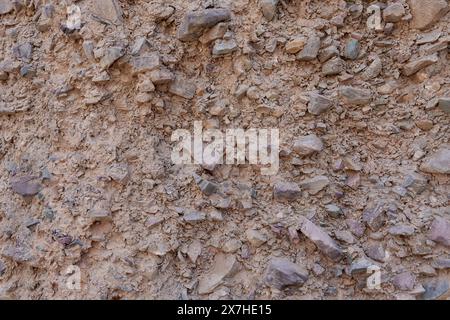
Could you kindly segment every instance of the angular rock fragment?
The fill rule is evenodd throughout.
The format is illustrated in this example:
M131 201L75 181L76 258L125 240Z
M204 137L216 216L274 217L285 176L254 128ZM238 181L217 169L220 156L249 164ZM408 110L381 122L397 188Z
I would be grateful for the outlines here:
M219 23L213 27L199 38L199 41L203 44L208 44L215 40L223 38L226 33L228 29L228 23L224 22L220 22L222 23Z
M378 231L384 224L387 217L386 216L384 206L382 203L377 203L377 204L369 206L367 206L365 210L363 212L362 218L363 220L372 231Z
M0 277L4 274L6 270L6 266L4 262L1 260L0 261Z
M7 246L2 252L2 256L9 258L16 262L21 263L29 262L33 260L34 260L34 256L32 254L30 249L24 246Z
M439 108L444 112L448 114L450 114L450 97L442 97L438 99L438 108Z
M195 182L199 187L202 192L207 195L211 195L218 192L219 190L219 186L216 184L209 181L194 173L193 176Z
M338 57L337 57L330 60L329 60L322 65L322 74L325 76L330 76L337 75L345 71L346 65L345 61Z
M324 147L323 144L322 140L314 134L304 136L297 139L294 143L293 149L298 155L303 156L308 156L314 153L322 151Z
M145 72L147 71L151 71L160 67L160 58L158 54L156 53L149 53L144 55L131 58L130 62L132 67L132 70L134 74Z
M248 241L255 247L259 247L266 242L268 241L267 236L256 230L252 229L248 229L246 232L246 236Z
M188 211L190 212L186 212L183 216L183 220L187 222L192 224L200 222L206 220L206 216L203 212L193 211Z
M278 5L279 0L260 0L260 4L261 10L265 18L269 21L270 21L275 17L277 8L277 3Z
M194 240L189 246L187 250L187 254L192 263L196 263L197 260L201 253L202 249L202 245L200 241L196 240Z
M238 264L234 255L227 255L218 253L215 257L213 265L211 269L208 273L201 276L198 285L198 294L205 294L210 293L218 286L227 278L232 276L238 269Z
M403 225L405 224L401 225L398 225L390 227L388 231L389 233L390 234L396 236L409 236L413 235L415 230L413 226L409 225Z
M300 286L304 284L308 279L308 271L299 265L292 262L285 258L273 258L269 263L265 273L264 279L267 285L278 290L282 290L288 287L293 286Z
M302 61L310 61L316 59L317 56L320 48L321 42L320 38L316 36L312 36L307 40L306 44L300 53L299 52L296 58L296 59Z
M238 49L236 41L234 39L231 39L227 40L216 40L215 44L214 44L212 52L213 56L221 56L229 54L237 50Z
M443 17L449 10L448 2L445 0L409 0L409 4L411 12L413 18L411 22L411 27L422 30L427 29L431 27Z
M173 81L175 77L174 76L172 72L167 69L163 68L159 68L154 70L150 72L150 78L152 83L156 85L160 85L169 83Z
M368 257L376 261L384 263L386 256L385 248L384 250L383 246L379 243L369 243L364 246L364 251Z
M94 0L90 2L92 2L93 8L93 12L94 16L101 20L101 21L109 23L118 25L123 23L123 13L120 4L119 0Z
M346 224L351 232L357 237L359 238L363 236L365 232L366 228L363 223L354 219L347 219L346 222Z
M425 159L420 167L420 170L427 173L440 174L450 174L450 148L442 147L434 153L429 156Z
M334 57L339 56L339 51L337 47L333 45L331 45L321 50L318 57L320 62L322 63L326 62L330 59Z
M116 61L124 55L124 48L120 47L111 47L107 49L106 50L104 56L101 58L100 63L101 68L105 70L112 66L114 63Z
M164 218L160 216L152 216L148 217L145 223L146 226L150 229L151 229L161 224L164 220Z
M429 281L423 285L425 291L422 295L422 299L427 300L437 300L448 292L450 288L450 282L448 279L442 278L437 278Z
M12 178L10 183L13 191L23 196L33 196L40 192L42 188L41 184L40 183L40 179L36 176L29 175L25 175L25 176L16 177Z
M392 281L395 287L399 290L406 291L410 291L414 289L416 278L411 272L405 271L395 276Z
M128 165L125 163L115 163L108 168L108 173L107 171L108 176L118 183L125 184L128 182L130 173Z
M18 59L27 62L29 62L31 59L33 51L33 47L31 43L30 42L27 42L20 44L13 47L13 55Z
M366 105L370 103L372 99L372 94L370 90L366 89L357 88L349 86L343 86L339 88L339 95L344 101L344 103L352 105Z
M193 99L196 93L197 88L195 84L186 80L180 78L176 78L170 85L169 90L169 92L173 94L181 97L187 99Z
M6 14L12 12L15 8L14 1L12 0L0 0L0 15Z
M325 176L317 176L312 178L303 180L300 184L300 187L305 190L309 193L313 195L317 194L327 186L329 185L329 179Z
M301 195L301 191L299 187L296 183L286 182L279 182L274 185L273 193L274 197L275 200L280 201L292 201L300 197Z
M429 239L445 246L450 247L450 223L447 219L440 217L436 217L432 223L429 231L428 236Z
M381 59L377 56L376 56L372 63L365 69L362 75L363 80L369 80L375 78L381 73L382 69L382 64Z
M431 65L437 62L438 62L438 57L435 55L428 55L430 56L423 57L419 59L412 61L408 63L403 67L402 71L405 76L410 76L416 73L422 69Z
M302 37L298 37L296 38L291 40L286 44L285 49L287 53L294 54L298 53L301 49L302 50L305 45L306 41L306 39Z
M432 266L437 269L443 270L447 269L450 269L450 258L436 258L433 262Z
M306 218L302 216L300 218L300 231L316 245L320 251L321 251L330 258L335 261L341 260L343 256L343 252L341 248L337 244L323 229L316 225Z
M199 11L187 13L178 29L177 34L178 39L182 41L194 41L198 39L206 29L210 28L216 25L217 23L230 20L232 15L228 9L207 9Z
M350 39L346 44L344 51L344 57L351 60L355 60L358 58L360 50L360 46L359 41L355 39Z
M335 218L338 218L342 216L343 215L343 211L342 210L339 206L332 204L328 204L324 206L327 213L331 216Z
M324 96L317 93L312 93L311 95L310 93L310 98L308 106L308 110L311 114L318 115L325 112L326 111L331 108L333 104L333 100L330 99Z

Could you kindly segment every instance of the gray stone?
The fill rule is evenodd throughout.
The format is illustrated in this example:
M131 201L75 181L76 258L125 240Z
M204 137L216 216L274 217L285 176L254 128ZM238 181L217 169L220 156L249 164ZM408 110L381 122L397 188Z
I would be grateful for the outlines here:
M229 54L237 50L238 49L236 41L234 39L231 39L227 40L216 40L212 52L213 56L221 56Z
M100 61L100 64L101 68L105 70L111 67L117 60L123 56L125 52L124 48L120 47L111 47L107 49L106 50L103 56Z
M355 60L358 58L360 50L360 45L358 40L354 39L350 39L346 44L344 51L344 57L351 60Z
M323 229L316 225L306 218L300 215L300 222L301 224L300 231L316 245L318 249L331 259L335 261L340 261L343 257L343 252L341 248L337 244Z
M260 0L260 4L261 10L265 18L269 21L270 21L275 17L277 8L277 3L278 5L279 0Z
M118 0L91 0L93 7L93 14L102 21L117 25L123 23L123 13L120 4Z
M381 203L376 203L378 204L367 206L366 208L363 212L362 219L372 231L378 231L384 224L386 220L386 215L384 207L385 206Z
M1 260L0 261L0 278L5 272L7 267L6 267L5 263Z
M370 103L372 99L372 94L370 90L366 89L357 88L349 86L343 86L339 88L339 96L343 99L344 103L352 105L366 105Z
M438 108L439 108L443 111L448 114L450 114L450 97L443 97L438 99Z
M337 75L345 71L346 67L346 62L340 58L338 57L337 57L330 60L329 60L322 65L322 74L326 76L330 76Z
M21 263L29 262L33 260L34 260L34 256L32 254L30 249L24 246L8 246L2 251L2 255L5 257L9 258L16 262Z
M323 63L334 57L338 56L339 55L339 51L337 47L332 45L325 48L320 51L319 56L318 58L321 63Z
M205 274L200 277L198 285L198 294L204 294L211 293L217 287L226 279L233 276L238 270L238 264L236 259L234 255L227 255L219 253L215 256L213 265L211 269Z
M285 258L272 258L266 270L264 278L267 285L278 290L282 290L288 287L295 286L300 286L304 284L308 279L308 273L306 269L299 265L292 262Z
M224 22L220 22L222 23L219 23L213 27L199 38L199 41L203 44L208 44L215 40L223 38L226 33L228 29L228 23Z
M187 13L178 29L177 34L178 39L182 41L194 41L198 39L206 29L208 29L216 25L217 23L230 20L232 15L228 9L206 9L200 11Z
M450 258L437 258L433 261L432 266L437 269L442 270L450 269Z
M424 172L436 174L450 174L450 148L442 147L434 153L429 156L425 159L419 169Z
M331 108L333 105L333 100L330 99L324 96L317 93L311 93L309 102L308 106L308 110L311 114L318 115L319 115L324 112Z
M438 299L449 291L450 287L450 284L448 280L444 278L438 278L430 281L424 284L423 285L425 291L422 295L422 299L427 300L434 300Z
M131 64L134 75L135 74L154 70L160 67L160 59L159 54L155 53L149 53L144 55L131 58Z
M450 223L447 219L440 217L436 217L432 223L429 231L428 236L429 239L445 246L450 247Z
M409 5L413 18L411 22L411 27L422 30L427 29L431 27L437 22L447 13L449 9L448 2L445 0L409 0Z
M186 212L183 216L183 220L187 222L192 224L204 221L205 219L206 221L206 216L203 212L193 211L188 211L190 212Z
M322 176L317 176L312 178L303 180L300 184L300 187L305 190L309 193L313 195L317 194L327 186L329 185L329 179L325 176L320 175Z
M248 229L246 232L246 236L248 241L255 247L259 247L263 244L268 240L267 236L256 230L252 229Z
M218 192L219 191L219 187L218 185L207 180L194 173L193 175L195 183L197 184L202 192L207 195L211 195Z
M347 219L346 222L346 224L349 229L355 236L359 238L363 236L365 232L366 228L364 224L357 220L353 219Z
M150 78L153 84L158 85L166 84L172 82L175 78L172 72L169 70L165 68L157 68L159 69L152 70L150 73Z
M32 55L33 51L33 47L31 43L27 42L15 46L14 48L13 46L13 54L17 59L28 62L31 60Z
M427 67L439 61L437 55L428 55L430 56L423 57L408 63L403 67L402 72L405 76L410 76L416 73L422 69Z
M317 56L320 48L321 42L320 38L316 36L311 36L307 41L306 45L304 47L301 52L297 55L296 59L302 61L310 61L316 59Z
M14 1L12 0L0 0L0 15L1 15L9 13L13 11L15 7L14 5Z
M109 177L113 179L115 181L122 184L126 184L129 180L130 172L128 165L125 163L115 163L110 166L107 173Z
M181 97L187 99L193 99L196 93L197 88L195 84L189 81L180 78L176 78L171 84L169 88L169 92L173 94Z
M364 71L362 75L363 80L369 80L375 78L381 73L382 69L382 64L381 60L377 55L374 60L372 62Z
M384 262L386 258L386 254L385 250L381 244L379 243L371 243L364 245L364 251L368 257L376 261L380 262Z
M323 144L322 140L314 134L304 136L297 139L294 143L293 149L298 155L303 156L308 156L314 153L322 151L324 147Z
M368 276L368 268L374 265L372 262L367 259L363 258L360 258L360 259L353 261L347 270L347 274L354 277L357 276L364 275Z
M394 22L399 22L401 19L405 14L405 9L401 3L395 3L388 5L383 11L383 18L385 22L391 22L396 23Z
M41 191L42 187L37 176L25 175L26 176L15 177L11 179L11 187L14 192L19 194L23 196L33 196L40 192Z
M280 201L292 201L300 197L301 195L301 191L299 187L296 183L286 182L279 182L274 185L273 193L274 197L275 200Z
M324 206L327 213L331 216L335 218L338 218L343 216L343 212L341 208L339 206L332 204L328 204Z
M395 236L411 236L414 234L415 230L413 226L409 225L397 225L389 228L388 233Z
M417 195L422 193L426 188L428 184L428 180L422 175L419 174L415 172L411 172L406 175L401 186L409 191L414 195Z
M399 290L406 291L410 291L414 289L416 278L411 272L405 271L395 276L392 281L395 287Z

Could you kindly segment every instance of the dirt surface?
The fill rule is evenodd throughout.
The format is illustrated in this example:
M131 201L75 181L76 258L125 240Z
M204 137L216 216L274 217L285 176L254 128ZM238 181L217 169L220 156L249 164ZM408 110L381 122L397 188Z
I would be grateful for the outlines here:
M401 0L388 2L296 0L196 0L140 1L110 0L50 1L0 0L0 298L30 299L447 299L450 295L450 216L449 197L450 149L449 134L450 90L450 6L446 0ZM276 175L262 175L258 165L174 165L171 159L175 129L193 130L194 121L202 121L204 128L276 128L280 130L280 168ZM381 13L380 25L367 10L371 4ZM80 288L69 285L79 274Z

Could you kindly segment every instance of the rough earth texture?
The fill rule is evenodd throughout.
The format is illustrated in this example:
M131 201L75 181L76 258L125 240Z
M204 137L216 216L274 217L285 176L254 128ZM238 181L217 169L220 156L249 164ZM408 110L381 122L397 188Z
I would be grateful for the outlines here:
M0 0L0 297L30 299L369 299L447 299L450 294L450 218L449 195L450 154L449 133L450 87L449 47L450 16L448 0L407 1L215 0L84 0L78 1ZM172 132L181 128L192 131L194 121L202 121L205 128L280 128L280 170L276 176L263 176L256 165L176 166L171 162ZM374 3L381 10L381 26L369 30L367 8ZM66 284L72 264L81 271L81 290L71 290ZM382 271L379 289L367 288L368 269L375 265Z

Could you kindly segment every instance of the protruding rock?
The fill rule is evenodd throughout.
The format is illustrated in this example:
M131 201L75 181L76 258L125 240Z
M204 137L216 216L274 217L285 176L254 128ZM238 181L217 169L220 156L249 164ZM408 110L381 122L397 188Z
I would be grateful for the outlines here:
M255 247L259 247L266 242L268 241L267 236L266 236L262 233L256 230L252 229L248 229L246 232L246 236L248 241Z
M183 216L183 220L191 224L197 223L202 221L206 220L206 216L203 212L195 211L187 211Z
M131 64L133 73L135 74L154 70L160 67L160 58L158 54L156 53L150 53L140 56L132 57L130 62Z
M320 48L321 42L320 38L316 36L311 36L307 41L307 42L303 49L297 56L297 60L304 61L310 61L316 59L317 56Z
M401 19L405 14L405 10L404 6L400 3L393 3L389 5L383 10L383 17L384 21L388 23L391 22L396 23L394 22L399 22Z
M212 52L213 56L221 56L232 53L238 49L236 41L234 39L230 39L228 40L216 40Z
M219 191L219 187L218 185L207 180L194 173L193 175L195 183L197 184L202 192L207 195L211 195Z
M175 77L171 71L165 68L159 68L150 72L150 78L153 84L158 85L165 84L169 83L173 81Z
M437 278L429 281L423 285L425 291L422 296L422 299L427 300L434 300L438 299L444 295L449 291L450 287L450 283L448 279L442 278Z
M362 215L363 220L372 231L378 231L384 224L386 220L386 216L384 206L382 203L377 203L377 204L369 206L367 206Z
M110 166L107 172L108 176L118 183L125 184L128 182L130 172L129 169L128 165L125 163L115 163Z
M330 99L324 96L317 93L313 93L311 94L310 95L310 100L308 106L308 110L311 114L318 115L326 111L330 108L331 108L333 104L333 100Z
M298 53L298 52L304 48L306 41L307 40L303 37L297 37L287 42L285 49L287 53L294 54Z
M368 257L376 261L378 261L383 263L385 261L386 257L386 252L384 248L381 244L377 242L378 243L369 243L364 245L364 251Z
M40 192L42 188L38 177L29 175L24 175L26 176L15 177L11 179L11 187L14 192L19 194L23 196L33 196Z
M261 10L265 18L269 21L270 21L275 17L277 10L277 5L279 1L280 0L260 0L260 4Z
M450 97L442 97L438 99L438 103L437 104L438 108L445 112L445 113L450 114Z
M360 46L359 41L355 39L350 39L346 44L344 51L344 57L351 60L355 60L358 58L360 50Z
M201 276L199 281L198 288L198 294L205 294L210 293L218 286L228 277L232 276L237 270L238 266L235 256L222 254L219 253L215 256L214 261L212 268L208 273Z
M416 278L411 272L407 271L405 271L395 276L392 281L395 287L399 290L405 291L409 290L410 291L414 289Z
M370 103L372 99L372 95L371 91L367 89L357 88L349 86L343 86L339 88L339 95L344 101L344 103L352 105L366 105Z
M21 263L25 263L34 260L34 256L32 254L31 249L28 248L24 246L8 246L3 250L2 254L3 256L11 259L16 262Z
M398 225L390 227L388 231L389 233L390 234L396 236L409 236L413 235L415 230L413 226L404 224L400 224L402 225Z
M14 1L12 0L0 0L0 15L1 15L9 13L13 11L15 7L14 5Z
M432 223L430 229L428 236L429 239L434 241L445 246L450 247L450 223L447 219L440 217L436 217Z
M346 66L346 65L345 61L338 57L337 57L330 60L329 60L322 65L322 74L326 76L330 76L337 75L341 73L345 70Z
M443 17L449 10L448 2L445 0L409 0L409 4L411 12L413 18L411 22L411 27L422 30L426 29L431 27Z
M325 176L320 175L322 176L317 176L310 179L306 179L301 182L300 184L301 188L307 191L311 194L314 195L318 193L322 190L327 186L329 185L329 179Z
M108 69L116 61L124 55L124 48L120 47L111 47L107 49L106 50L104 56L102 57L100 61L100 65L102 69Z
M178 29L177 36L179 40L184 41L194 41L198 39L206 29L210 28L216 25L217 23L230 20L232 15L228 9L207 9L199 11L187 13Z
M278 201L291 201L296 199L300 197L301 195L301 191L299 187L296 183L286 182L279 182L274 185L273 193L274 195L274 199Z
M450 148L443 147L435 152L425 159L420 168L423 172L438 174L450 174Z
M341 248L337 244L323 229L313 223L305 217L301 216L300 219L301 226L300 231L316 245L320 251L324 253L330 258L335 261L339 261L343 256L343 252Z
M403 67L402 71L405 76L410 76L416 73L422 69L431 65L437 62L438 62L438 57L435 55L429 55L431 56L426 56L408 63Z
M363 80L367 80L365 81L372 79L376 77L381 73L382 69L382 64L381 60L377 55L372 62L364 71L362 75Z
M176 78L176 80L172 82L169 88L169 92L173 94L181 97L187 99L193 99L196 93L196 85L193 83L186 80L180 78Z
M274 258L270 261L266 270L264 278L267 285L274 288L278 290L282 290L288 287L293 286L301 286L306 282L308 278L308 271L299 265L292 262L285 258Z
M123 13L120 4L117 0L92 0L93 8L93 12L96 17L105 22L113 24L121 24L123 21Z
M314 134L304 136L297 139L294 143L293 150L298 154L301 156L308 156L314 153L322 151L324 147L323 144L322 140Z

